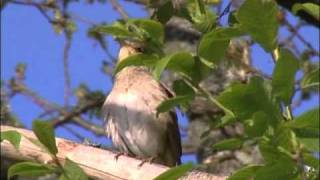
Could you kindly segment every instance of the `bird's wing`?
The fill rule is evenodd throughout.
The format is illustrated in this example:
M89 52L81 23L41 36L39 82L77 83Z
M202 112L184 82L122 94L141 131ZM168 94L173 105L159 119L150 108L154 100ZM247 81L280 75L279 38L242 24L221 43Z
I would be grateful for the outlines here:
M129 126L127 116L126 107L121 104L123 102L119 101L119 96L115 96L114 94L110 93L107 98L103 106L102 110L102 114L104 121L104 125L106 132L107 135L112 137L112 140L115 146L128 153L129 154L133 154L131 148L130 150L129 142L124 133L127 128L128 130ZM121 127L122 131L118 129Z
M169 114L171 119L172 120L168 121L168 134L169 148L172 155L176 158L177 162L177 164L181 164L181 162L180 158L182 154L181 139L176 113L173 110L169 112ZM167 86L162 83L160 83L160 85L166 94L168 98L174 97L174 92L170 90Z

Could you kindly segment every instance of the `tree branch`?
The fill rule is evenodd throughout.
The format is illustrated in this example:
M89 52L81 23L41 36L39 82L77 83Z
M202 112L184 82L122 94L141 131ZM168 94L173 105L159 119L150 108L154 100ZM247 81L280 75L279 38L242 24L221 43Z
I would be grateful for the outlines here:
M116 154L110 151L75 143L61 138L56 138L56 141L58 149L58 153L57 155L59 162L63 163L67 157L68 158L77 163L85 172L89 176L94 179L132 179L147 180L152 179L168 169L167 167L161 165L145 163L140 167L139 165L142 161L122 155L116 160L115 158ZM29 160L47 164L53 164L53 159L47 152L34 144L31 141L36 138L32 131L8 126L1 126L1 131L15 130L22 134L19 150L16 150L9 142L5 141L1 142L1 156L7 158L19 160ZM181 179L198 179L225 180L227 177L221 177L194 170Z
M124 20L127 20L129 17L127 13L123 8L117 1L118 0L109 0L111 5L112 5L115 10L117 10Z
M69 53L71 46L71 41L72 35L70 35L65 29L65 38L66 40L64 48L63 56L63 60L64 76L64 104L66 108L69 104L69 100L71 93L70 95L71 89L71 83L69 69Z

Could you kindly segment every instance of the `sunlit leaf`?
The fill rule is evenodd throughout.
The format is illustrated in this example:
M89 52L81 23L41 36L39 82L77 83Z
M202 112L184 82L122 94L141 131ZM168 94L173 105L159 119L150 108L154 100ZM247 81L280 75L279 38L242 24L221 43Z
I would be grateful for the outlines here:
M272 85L272 91L275 97L279 98L281 100L288 106L291 102L292 97L294 93L295 77L295 75L299 68L299 63L297 59L295 57L290 51L285 49L281 49L280 51L280 55L273 72Z
M87 176L81 168L74 162L67 158L63 167L63 173L60 177L59 180L88 180L88 178Z
M255 175L258 169L262 167L263 166L253 165L252 166L248 166L240 169L235 172L230 176L226 179L231 180L246 180L253 179L253 178Z
M305 74L305 75L302 80L301 83L301 88L305 89L308 88L316 88L319 92L320 86L320 68L318 68L313 71L309 73Z
M187 4L186 10L187 10L189 18L195 28L201 32L203 32L204 33L209 31L212 30L215 25L216 21L216 15L206 6L202 0L190 0Z
M294 131L300 143L304 145L304 147L310 151L311 152L319 152L320 150L320 143L319 141L320 133L319 129L303 128L299 129L294 129Z
M250 34L254 40L258 42L266 51L270 52L276 48L277 42L278 26L279 26L277 21L278 7L275 1L271 0L246 0L242 5L238 11L237 18L240 23L242 28Z
M256 172L256 174L254 178L252 179L264 180L279 179L294 179L298 174L298 166L290 159L286 157L282 157L280 158L275 160L275 162L271 163L268 164L259 168Z
M268 124L274 126L279 123L279 119L281 119L280 109L276 106L269 95L267 88L265 87L265 83L263 79L258 77L252 77L248 85L237 83L232 85L219 95L218 100L222 104L236 115L241 121L251 119L254 113L261 111L268 115Z
M13 130L9 130L7 131L1 131L1 143L4 140L6 140L10 142L16 149L19 149L19 147L21 139L21 134L18 132Z
M161 6L156 9L155 13L156 19L160 21L160 22L164 24L173 16L174 12L174 10L173 5L171 0L166 0L166 2L161 5Z
M292 10L294 14L296 14L300 11L302 10L305 11L314 17L319 20L320 18L320 6L318 4L310 3L296 3L292 6Z
M182 176L188 171L192 169L193 167L192 163L187 163L176 167L174 167L166 171L155 178L154 180L175 180Z
M233 27L231 28L224 28L216 29L208 33L204 34L200 41L198 51L199 56L216 64L218 64L225 54L230 41L232 38L241 36L244 34L239 28Z
M147 38L144 40L148 40L148 38L155 39L155 41L160 42L158 43L163 43L164 39L164 30L162 24L156 21L148 19L130 19L129 22L133 22L132 23L146 32L146 34L144 34L144 38Z
M124 68L128 66L153 66L157 63L158 59L158 58L152 55L144 54L137 54L130 56L120 61L115 68L114 73L115 74L116 74L122 70Z
M319 114L320 109L318 108L314 108L316 109L313 109L304 113L293 120L294 121L287 122L286 126L293 128L308 128L319 129L320 125Z
M58 151L56 144L54 132L54 129L51 123L49 122L38 120L34 120L32 124L32 129L35 134L40 142L46 147L49 152L55 155Z
M8 178L10 178L16 175L25 176L41 176L57 172L56 168L53 167L53 166L42 164L31 162L21 162L13 165L8 169Z
M157 107L157 114L164 112L166 112L177 106L181 105L184 106L185 106L187 102L188 104L193 98L193 96L189 95L185 96L177 96L164 101Z
M181 80L177 80L173 82L172 88L177 96L181 96L188 95L194 96L195 94L195 93L192 87L189 86L185 81Z
M194 63L194 59L190 53L184 52L180 52L170 55L167 56L158 61L153 72L154 75L156 79L160 79L161 73L165 70L163 69L167 68L172 71L177 72L183 73L192 77Z
M269 118L267 114L266 115L263 111L259 111L255 113L254 113L252 117L252 119L245 120L244 123L245 132L248 136L253 137L258 137L263 135L267 129L268 127L268 122Z
M243 139L237 138L231 138L229 139L228 139L220 141L217 143L213 145L213 149L221 151L222 150L231 150L240 148L244 141Z

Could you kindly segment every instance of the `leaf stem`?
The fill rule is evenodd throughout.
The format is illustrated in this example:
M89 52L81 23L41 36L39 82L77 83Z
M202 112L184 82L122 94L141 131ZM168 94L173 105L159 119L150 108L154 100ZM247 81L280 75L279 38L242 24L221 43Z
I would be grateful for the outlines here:
M190 79L186 76L182 74L183 79L185 82L186 83L196 91L201 92L199 93L207 97L212 103L213 104L220 108L221 109L227 114L232 115L230 116L235 117L234 113L227 108L223 105L213 96L212 95L209 91L198 85L193 84Z

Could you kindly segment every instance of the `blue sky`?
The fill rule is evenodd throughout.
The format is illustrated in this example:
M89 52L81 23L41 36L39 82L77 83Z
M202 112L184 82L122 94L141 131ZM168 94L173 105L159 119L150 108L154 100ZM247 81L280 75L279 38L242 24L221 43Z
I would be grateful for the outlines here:
M8 5L1 13L1 79L8 80L14 73L16 64L25 62L28 66L26 74L26 84L34 90L40 95L55 103L63 104L63 88L64 84L63 73L63 50L65 41L64 36L54 32L53 28L41 14L35 8L18 5ZM87 83L91 90L102 90L105 92L109 91L112 85L112 79L104 74L101 70L103 60L108 61L108 57L96 42L88 38L86 30L90 25L76 20L78 30L74 35L70 51L69 62L71 77L71 84L73 89L79 86L80 83ZM103 4L94 3L93 5L88 5L82 2L71 4L70 9L72 14L87 18L97 23L105 22L110 23L120 18L119 14L107 3ZM41 109L24 96L15 96L11 102L11 109L24 121L22 122L30 129L32 120L41 112ZM263 49L258 45L254 45L252 51L253 65L267 74L271 74L274 65L270 55L265 53ZM315 49L319 49L319 33L317 29L313 27L303 27L300 32L306 40L312 44ZM121 1L130 17L140 18L147 15L142 7ZM300 107L295 110L294 114L297 115L318 105L319 95L315 95L311 100L303 103ZM96 142L108 144L111 143L104 138L96 138L93 134L75 126L70 125L68 126L74 128L83 135ZM70 139L77 140L75 137L63 128L58 128L56 132L57 136L64 137ZM111 38L107 38L110 49L113 56L117 57L118 46ZM284 29L280 29L280 37L286 36L289 33ZM294 39L300 50L305 47L296 39ZM185 161L194 160L194 156L184 156ZM290 15L289 19L291 23L296 23L296 18ZM185 120L179 123L186 124Z

